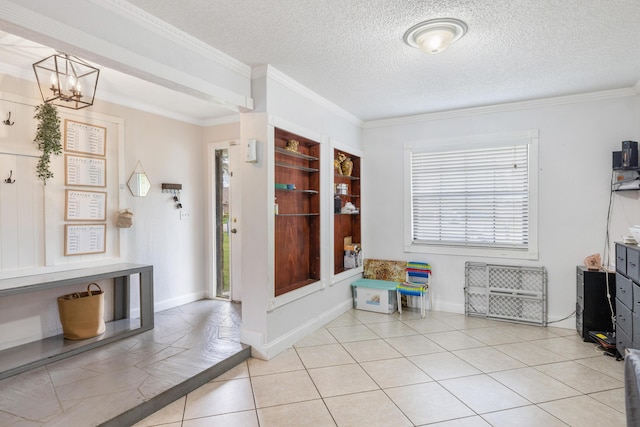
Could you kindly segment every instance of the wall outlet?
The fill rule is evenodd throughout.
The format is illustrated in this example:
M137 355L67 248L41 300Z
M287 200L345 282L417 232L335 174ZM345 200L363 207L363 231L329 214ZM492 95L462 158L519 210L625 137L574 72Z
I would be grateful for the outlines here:
M189 210L181 209L180 210L180 220L186 221L191 220L191 213Z

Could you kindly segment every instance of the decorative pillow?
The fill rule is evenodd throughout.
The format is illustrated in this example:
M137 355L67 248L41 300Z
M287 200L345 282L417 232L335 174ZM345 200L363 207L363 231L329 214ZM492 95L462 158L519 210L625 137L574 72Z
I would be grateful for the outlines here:
M395 282L404 282L406 278L406 261L396 261L372 259L364 259L364 270L363 275L365 279L383 280Z

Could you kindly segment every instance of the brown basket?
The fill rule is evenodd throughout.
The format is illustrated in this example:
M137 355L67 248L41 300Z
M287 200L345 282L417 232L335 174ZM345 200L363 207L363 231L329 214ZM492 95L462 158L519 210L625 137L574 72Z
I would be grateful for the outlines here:
M77 340L90 338L104 333L106 328L104 320L104 293L97 283L90 283L87 287L87 292L80 292L64 295L58 298L58 307L63 330L64 339ZM99 291L91 291L92 284L97 287Z

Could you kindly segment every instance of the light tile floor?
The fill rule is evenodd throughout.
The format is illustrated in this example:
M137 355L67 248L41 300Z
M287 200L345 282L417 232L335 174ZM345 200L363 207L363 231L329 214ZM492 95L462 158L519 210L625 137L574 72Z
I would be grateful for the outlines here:
M626 425L624 403L623 362L602 354L593 343L583 343L575 330L506 323L442 312L430 312L424 320L416 312L388 315L351 310L269 361L250 359L224 374L138 423L135 427L268 426L400 426L479 427L483 426L512 427L532 426L621 427Z

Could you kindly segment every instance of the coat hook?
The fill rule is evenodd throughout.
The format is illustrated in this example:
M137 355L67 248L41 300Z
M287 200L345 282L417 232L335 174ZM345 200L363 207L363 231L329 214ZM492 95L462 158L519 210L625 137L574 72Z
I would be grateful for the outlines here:
M10 174L9 178L5 179L4 182L8 184L12 184L15 183L15 179L12 179L12 170L10 170Z
M11 121L11 112L8 113L8 118L2 122L4 123L3 124L10 126L14 125L14 122Z

